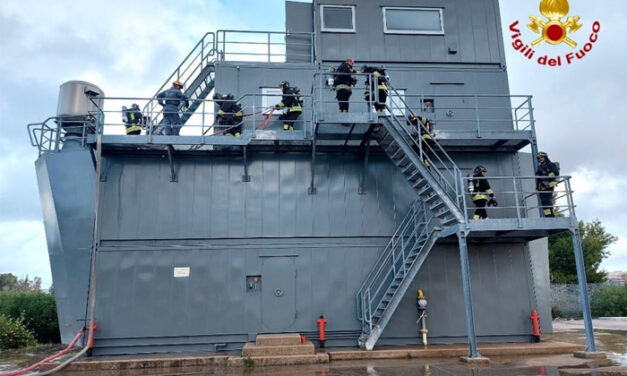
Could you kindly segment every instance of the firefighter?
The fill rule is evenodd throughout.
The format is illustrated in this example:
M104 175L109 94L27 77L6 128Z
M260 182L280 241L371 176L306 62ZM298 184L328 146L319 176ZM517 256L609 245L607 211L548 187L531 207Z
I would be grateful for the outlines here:
M368 111L370 111L370 100L374 101L374 107L378 113L384 113L386 110L386 104L388 89L386 84L385 69L377 67L368 66L364 66L362 73L370 73L366 79L366 90L364 94L364 98L367 103ZM378 100L374 100L377 98L371 98L371 93L374 93L374 89L378 90Z
M487 179L485 178L487 170L484 166L479 165L475 167L473 172L472 187L472 200L476 208L473 219L488 219L486 208L485 210L486 205L497 205L496 197L493 192Z
M339 111L343 113L347 113L349 108L349 100L352 93L351 87L355 85L358 80L350 74L357 72L353 70L354 62L353 58L348 58L345 62L341 63L335 71L333 86L336 91L336 98L338 101L339 107Z
M431 120L414 113L407 118L407 125L416 128L411 131L415 136L415 142L412 146L417 154L420 155L419 143L423 141L423 161L426 167L430 169L430 164L426 154L427 152L431 153L435 153L435 143L432 136L433 127ZM428 147L424 148L425 143Z
M122 107L123 120L126 130L126 135L139 135L141 132L141 127L144 118L139 107L136 103L133 103L130 109L125 106Z
M220 93L216 93L213 98L215 103L220 107L217 113L215 123L221 125L220 129L224 131L224 135L231 136L240 137L242 128L243 114L241 104L235 100L233 94L228 94L223 97Z
M557 184L556 177L559 176L559 169L556 164L549 160L547 153L543 152L537 153L538 167L536 173L536 186L541 204L543 217L555 217L553 206L553 194L555 187Z
M300 95L299 89L296 87L291 87L289 81L281 81L280 87L283 94L281 101L275 106L275 109L287 109L287 111L278 118L283 121L283 130L288 131L293 131L295 120L299 117L302 112L303 99Z
M163 114L164 135L179 135L182 124L182 120L179 114L179 107L189 107L189 102L188 98L182 91L183 85L178 79L172 83L171 88L162 92L157 95L158 102L163 108Z

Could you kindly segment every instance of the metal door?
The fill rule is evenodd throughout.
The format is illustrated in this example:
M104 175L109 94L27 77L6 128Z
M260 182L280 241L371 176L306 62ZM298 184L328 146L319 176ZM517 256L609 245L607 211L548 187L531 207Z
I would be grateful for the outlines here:
M295 290L295 281L296 275L294 261L295 257L262 257L262 277L263 281L262 294L262 306L261 311L264 330L276 332L287 331L294 322L296 317Z

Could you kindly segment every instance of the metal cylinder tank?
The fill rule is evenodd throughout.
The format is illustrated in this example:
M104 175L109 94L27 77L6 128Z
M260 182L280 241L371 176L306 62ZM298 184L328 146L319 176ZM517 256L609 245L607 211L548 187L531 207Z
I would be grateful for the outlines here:
M98 111L98 107L102 108L104 93L99 87L88 82L74 80L63 83L60 87L57 110L57 116L65 118L84 117L90 114L94 115Z

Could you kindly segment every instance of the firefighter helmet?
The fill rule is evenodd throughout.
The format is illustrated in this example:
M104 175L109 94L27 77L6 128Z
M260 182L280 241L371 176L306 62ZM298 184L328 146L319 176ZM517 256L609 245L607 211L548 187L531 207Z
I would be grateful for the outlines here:
M545 152L538 152L536 156L537 158L544 157L546 159L548 159L548 154Z
M474 168L474 174L476 175L480 175L482 173L487 172L486 168L484 166L480 165L479 165Z
M182 87L184 86L182 82L178 80L176 80L172 83L174 87L175 86L180 88L184 88Z
M285 90L286 89L290 87L290 83L287 81L282 81L279 86L281 88Z
M213 99L215 100L219 100L223 99L223 98L222 94L218 93L216 93L213 95Z

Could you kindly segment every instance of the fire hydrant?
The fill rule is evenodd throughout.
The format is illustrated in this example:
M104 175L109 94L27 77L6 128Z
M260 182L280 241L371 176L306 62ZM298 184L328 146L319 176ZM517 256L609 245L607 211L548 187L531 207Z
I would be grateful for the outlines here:
M325 327L327 323L327 321L322 314L319 319L317 321L319 332L320 349L321 348L325 348L325 343L326 339L325 334Z
M532 323L534 340L536 342L540 342L540 334L539 323L540 317L535 309L531 311L531 315L530 318Z

